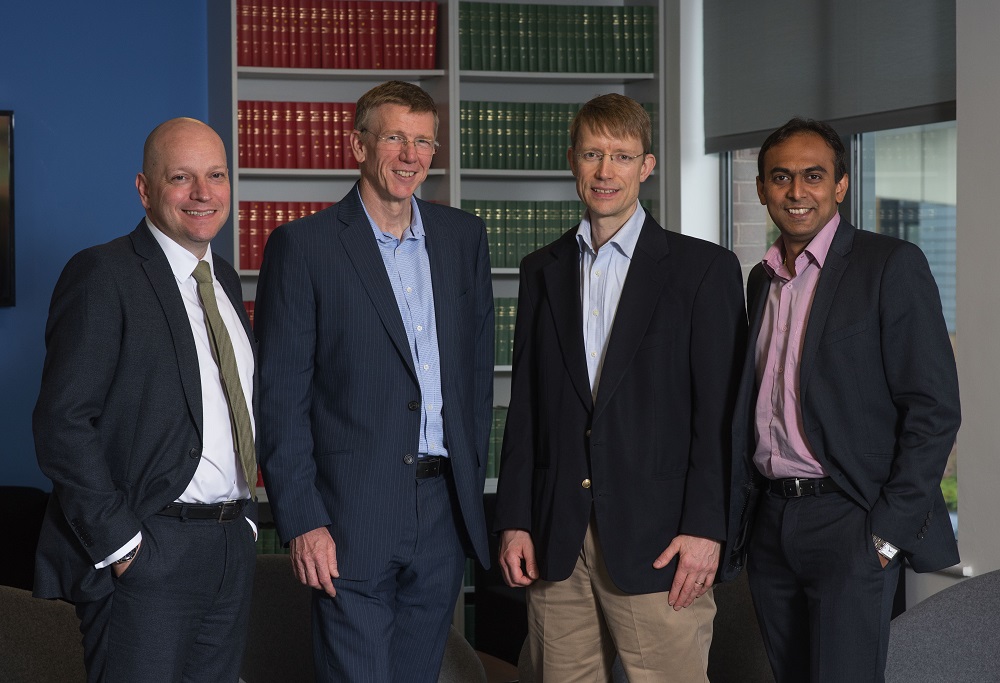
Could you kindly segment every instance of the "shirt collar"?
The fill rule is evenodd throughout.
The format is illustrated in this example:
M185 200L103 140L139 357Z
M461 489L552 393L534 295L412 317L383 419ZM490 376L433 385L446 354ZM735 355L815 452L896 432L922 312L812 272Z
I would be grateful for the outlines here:
M622 255L631 260L643 225L647 214L637 200L636 209L632 215L608 242L616 248ZM582 218L576 234L581 253L584 249L593 254L597 252L593 249L591 223L589 217L589 211L587 211Z
M419 239L424 237L425 233L421 217L415 197L411 197L411 223L403 232L400 242L410 238ZM360 189L358 193L362 206L371 226L376 240L383 243L387 243L391 240L396 240L395 236L384 232L375 222L369 213L360 194Z
M812 262L822 269L841 219L839 213L835 213L833 217L808 244L803 251ZM766 252L762 262L765 269L772 278L784 264L784 246L783 239L780 235Z
M194 270L200 260L160 230L147 217L145 221L147 226L164 253L175 278L179 282L183 282L192 276ZM208 262L214 276L214 265L212 257L212 251L209 247L201 260Z

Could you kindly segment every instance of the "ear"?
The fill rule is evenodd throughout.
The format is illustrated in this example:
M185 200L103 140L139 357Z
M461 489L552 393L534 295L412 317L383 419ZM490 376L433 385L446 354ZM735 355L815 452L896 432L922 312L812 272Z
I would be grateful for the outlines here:
M644 182L649 177L656 165L656 160L654 155L650 153L645 155L643 159L640 178L640 182Z
M138 173L136 177L135 184L142 204L144 208L149 209L150 205L148 193L148 184L146 178L142 173Z
M764 193L764 185L759 175L756 178L756 185L758 197L759 201L761 205L767 205L766 197Z
M842 177L836 184L835 197L838 204L842 203L847 191L849 184L849 179L848 174L845 173Z
M361 132L355 128L351 133L349 139L352 151L356 161L360 164L366 160L366 153L361 141Z

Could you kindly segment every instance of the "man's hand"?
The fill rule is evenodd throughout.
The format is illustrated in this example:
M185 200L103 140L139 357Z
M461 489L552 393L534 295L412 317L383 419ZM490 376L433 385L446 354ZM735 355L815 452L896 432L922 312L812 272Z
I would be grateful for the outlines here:
M502 532L499 553L499 560L504 579L508 586L515 588L528 586L538 578L538 574L533 543L529 532L517 529L507 529Z
M300 582L314 589L322 589L333 598L337 594L331 578L339 578L336 555L336 545L329 532L325 527L320 527L292 539L290 543L290 553L294 574Z
M679 557L677 568L669 594L668 601L675 611L690 606L696 598L701 596L712 586L720 558L721 542L712 539L683 535L678 535L653 563L654 568L661 569L669 563L675 555Z
M110 565L116 578L121 576L130 566L134 560L138 555L139 550L141 547L141 540L139 544L136 548L136 554L126 562L122 563L113 563Z

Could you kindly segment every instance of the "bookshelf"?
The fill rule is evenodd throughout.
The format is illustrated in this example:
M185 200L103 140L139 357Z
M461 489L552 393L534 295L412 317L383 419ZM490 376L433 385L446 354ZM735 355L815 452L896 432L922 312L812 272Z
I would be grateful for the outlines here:
M417 83L430 93L439 106L441 145L420 194L421 198L471 210L487 205L507 205L516 230L527 229L538 207L559 204L556 233L577 222L581 209L563 152L569 140L547 140L554 162L541 169L513 156L520 150L526 156L537 151L514 133L508 140L503 163L468 165L469 143L462 110L472 103L492 103L510 111L508 120L535 106L562 107L567 111L598 94L617 91L648 105L654 119L654 152L658 160L657 171L643 184L640 198L663 225L669 222L664 214L676 180L668 169L667 122L676 98L676 84L665 76L673 55L667 40L677 17L668 0L549 0L544 3L441 0L437 4L435 68L395 69L274 67L240 65L239 14L242 1L209 2L209 121L221 135L230 154L233 188L233 215L214 246L240 264L239 208L249 202L328 203L340 199L359 177L355 168L261 168L240 166L238 106L241 101L350 103L379 83L392 78ZM538 241L545 243L554 232L546 231L512 248L493 270L494 296L503 300L517 297L517 258ZM614 19L652 13L648 47L626 35ZM510 361L498 362L495 373L495 404L506 407L510 394ZM239 267L245 298L252 301L256 292L257 270ZM520 29L524 21L535 21L535 55ZM537 52L546 49L558 70L547 68ZM293 6L323 6L320 0L298 0ZM480 15L479 30L469 13ZM584 16L594 29L583 31ZM601 55L607 56L608 65L597 65ZM487 490L496 490L494 480L487 482Z

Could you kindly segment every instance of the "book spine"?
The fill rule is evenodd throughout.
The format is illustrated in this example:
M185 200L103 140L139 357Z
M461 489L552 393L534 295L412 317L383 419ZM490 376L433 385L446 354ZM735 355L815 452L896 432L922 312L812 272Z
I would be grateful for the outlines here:
M350 137L354 127L355 103L344 103L342 106L342 132L343 168L350 169L358 169L358 164L353 154L350 142Z
M256 22L255 60L255 64L264 67L270 67L274 66L275 11L274 6L274 0L256 0L255 5L257 9Z
M249 255L249 222L250 202L241 200L238 204L237 220L238 238L238 269L245 269L248 267Z
M323 129L323 114L324 110L323 103L314 102L309 104L308 114L309 118L308 137L307 143L310 151L309 158L309 168L316 169L324 168Z
M435 1L431 0L422 2L426 12L425 17L425 22L426 30L424 34L424 41L426 45L426 58L422 68L430 70L435 68L437 64L437 48L438 32L437 28L438 16L438 7Z
M386 69L385 58L384 35L382 5L382 2L369 2L367 8L369 15L369 34L371 45L370 49L372 65L373 69Z

